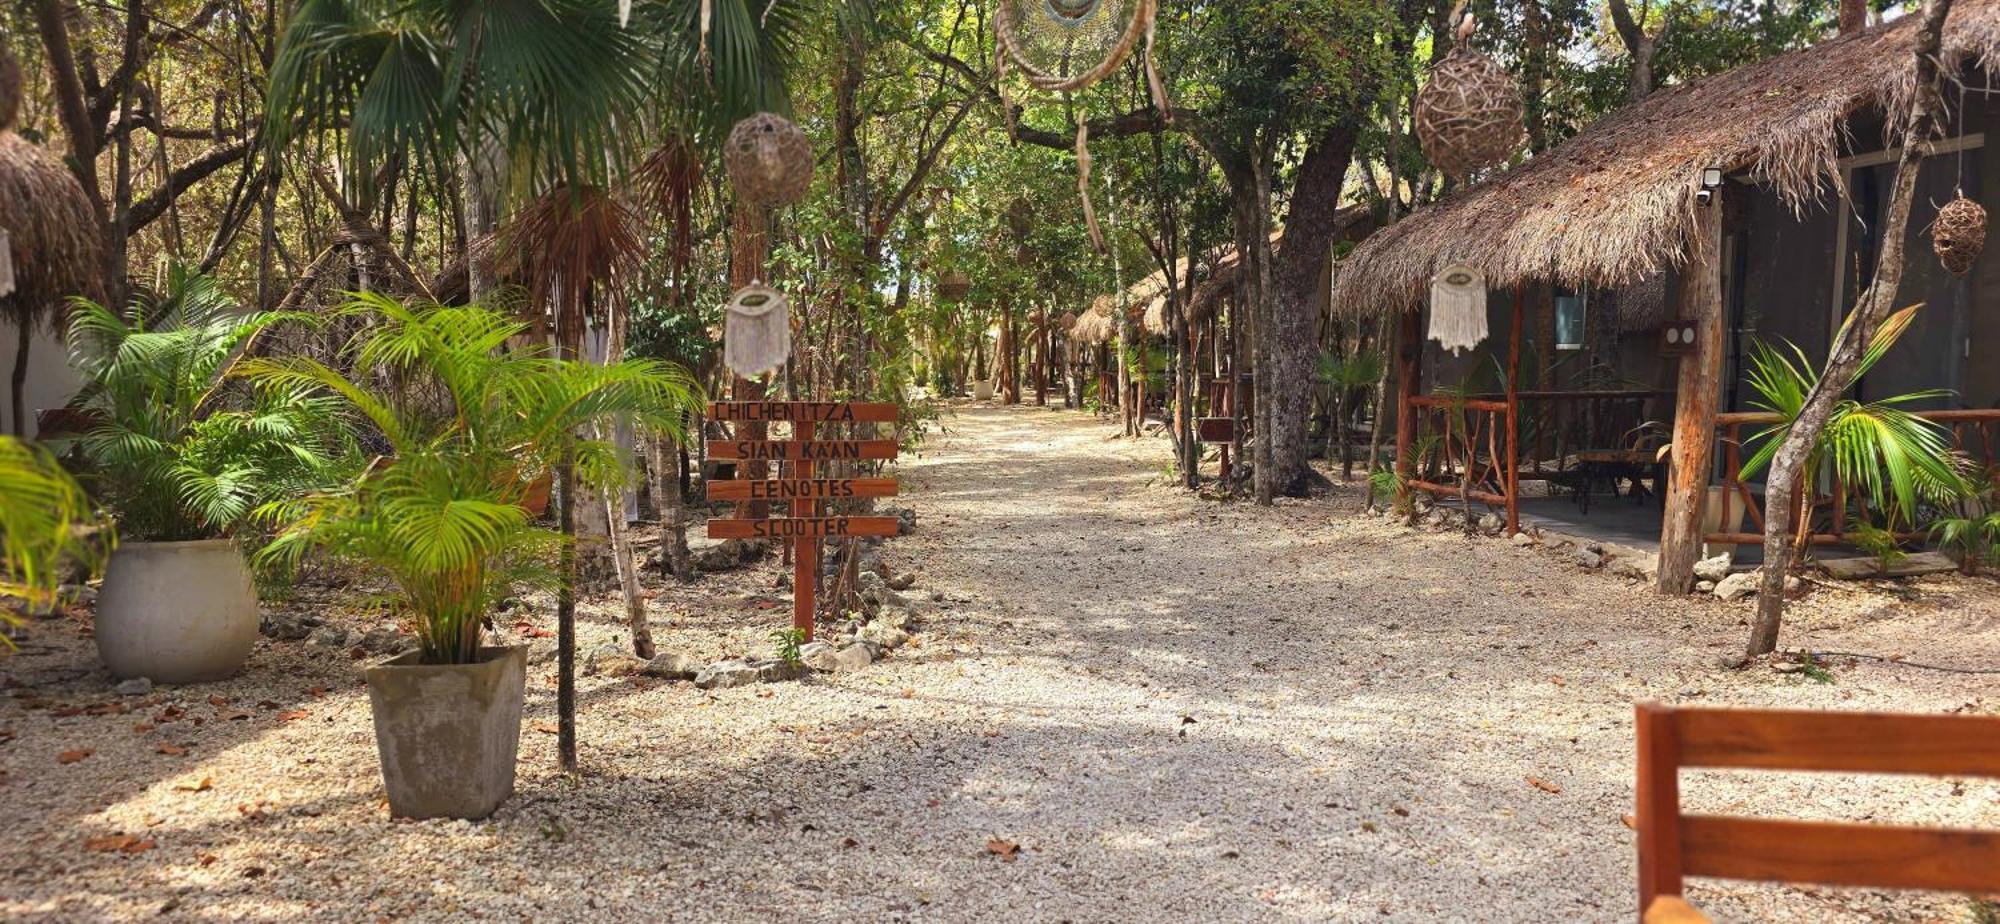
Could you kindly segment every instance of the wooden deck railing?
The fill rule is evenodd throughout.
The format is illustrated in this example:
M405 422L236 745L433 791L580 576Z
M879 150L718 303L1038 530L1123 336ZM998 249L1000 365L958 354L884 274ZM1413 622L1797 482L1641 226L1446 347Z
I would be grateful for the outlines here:
M1519 449L1516 406L1504 400L1436 395L1410 397L1420 431L1438 434L1436 441L1420 438L1413 441L1418 450L1408 487L1438 496L1453 496L1505 508L1509 533L1518 530Z
M1704 542L1761 545L1766 524L1762 503L1742 478L1745 438L1755 438L1755 430L1782 421L1778 415L1758 412L1734 412L1717 414L1718 437L1724 458L1720 471L1724 496L1742 504L1755 531L1735 532L1735 523L1723 522L1723 530L1705 535ZM1996 440L2000 440L2000 409L1922 411L1918 416L1947 427L1953 435L1954 447L1969 457L1979 468L1991 470L2000 459L1996 454ZM1826 545L1846 542L1850 488L1836 476L1826 491L1820 491L1817 484L1809 483L1799 503L1813 512L1816 522L1809 538L1813 544ZM1920 531L1901 534L1900 538L1915 539L1925 535ZM1753 428L1747 437L1744 428Z

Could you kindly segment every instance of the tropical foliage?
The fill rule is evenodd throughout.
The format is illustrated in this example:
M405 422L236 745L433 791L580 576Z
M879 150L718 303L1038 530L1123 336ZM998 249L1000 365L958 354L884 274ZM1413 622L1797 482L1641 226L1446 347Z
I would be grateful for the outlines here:
M1837 405L1807 460L1805 473L1835 477L1861 494L1886 520L1889 529L1916 521L1921 504L1946 504L1966 495L1965 460L1954 450L1949 430L1906 409L1910 405L1947 396L1948 392L1928 390L1868 401L1844 399ZM1747 378L1755 393L1753 405L1782 419L1752 436L1760 445L1742 467L1746 478L1765 470L1819 377L1819 371L1794 344L1783 350L1761 342L1753 348ZM1919 305L1894 313L1875 334L1861 362L1860 376L1886 356L1915 318Z
M76 564L94 572L102 559L102 551L108 544L108 531L92 535L96 512L81 488L44 448L0 435L0 620L12 620L15 614L6 604L12 601L28 607L45 606L55 599L65 565Z
M128 539L154 541L206 539L233 535L260 504L326 483L343 457L332 403L301 388L252 390L233 386L226 376L261 333L281 322L305 320L295 315L244 311L213 279L185 265L172 266L159 293L139 292L122 312L81 298L73 302L68 339L72 362L87 382L72 407L90 424L79 441L92 484Z
M261 514L281 528L264 558L285 562L318 548L374 567L393 581L412 612L425 660L430 663L471 663L479 658L482 616L514 584L553 582L549 561L560 537L534 524L526 508L533 482L572 458L580 481L599 487L618 486L625 478L626 462L612 443L580 435L627 421L681 439L683 414L697 406L701 392L681 368L642 359L604 365L554 359L542 347L521 345L529 325L496 308L399 302L381 294L356 294L337 314L363 322L362 332L341 356L351 373L309 358L272 358L247 361L238 372L265 391L283 395L304 392L334 401L380 437L388 449L339 487L267 503Z

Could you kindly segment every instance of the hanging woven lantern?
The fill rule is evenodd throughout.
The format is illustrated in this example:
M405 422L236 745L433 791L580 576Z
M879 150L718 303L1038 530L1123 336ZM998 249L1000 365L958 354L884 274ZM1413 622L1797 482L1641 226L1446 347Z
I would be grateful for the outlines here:
M814 169L814 155L805 132L792 121L767 111L747 118L735 124L725 144L724 159L731 181L738 193L748 201L767 208L792 204L804 198L810 186Z
M971 278L961 270L953 269L942 274L937 283L937 295L946 301L955 302L964 300L970 293L972 286Z
M1524 112L1518 85L1504 67L1470 47L1473 21L1468 13L1459 30L1459 41L1431 71L1430 80L1416 98L1415 127L1426 156L1449 176L1459 180L1505 161L1518 149L1525 137Z
M726 309L724 335L724 364L741 378L754 378L782 366L789 358L791 350L791 332L789 320L789 303L782 293L754 281L734 294Z
M1982 252L1987 232L1987 212L1976 202L1961 194L1941 208L1931 227L1934 249L1942 265L1954 275L1963 275L1969 271Z

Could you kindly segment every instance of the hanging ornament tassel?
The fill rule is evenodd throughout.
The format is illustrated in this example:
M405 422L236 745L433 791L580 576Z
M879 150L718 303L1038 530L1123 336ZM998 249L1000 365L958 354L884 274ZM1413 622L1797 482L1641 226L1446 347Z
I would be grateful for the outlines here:
M1489 333L1486 308L1487 290L1485 275L1475 267L1464 264L1447 265L1433 278L1431 292L1431 316L1429 336L1444 348L1456 353L1471 349L1487 339Z
M1089 191L1089 182L1091 171L1091 157L1087 148L1089 132L1087 122L1079 122L1075 146L1078 168L1078 187L1089 236L1096 249L1101 253L1108 251L1096 217Z
M699 28L698 59L705 71L712 66L709 47L713 15L713 0L702 0L699 15Z
M791 353L791 330L788 300L779 292L758 282L753 282L736 293L727 306L724 333L724 364L737 376L749 379L777 369L786 363Z
M1153 103L1168 124L1172 124L1175 116L1158 71L1154 52L1156 25L1154 12L1155 0L1145 0L1146 10L1142 11L1147 20L1144 54L1144 67Z
M619 11L620 27L625 28L629 26L630 15L632 6L632 0L619 0Z

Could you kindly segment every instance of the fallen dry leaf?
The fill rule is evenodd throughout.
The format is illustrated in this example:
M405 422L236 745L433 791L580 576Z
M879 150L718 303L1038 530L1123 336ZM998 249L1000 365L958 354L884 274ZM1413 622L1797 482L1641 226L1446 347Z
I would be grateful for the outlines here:
M93 754L92 749L75 749L62 752L56 758L60 764L73 764L87 758Z
M133 732L141 734L151 731L156 727L153 723L147 722L134 723L132 727Z
M1629 829L1636 830L1637 825L1635 816L1631 814L1625 814L1621 816L1621 823Z
M213 695L208 698L208 702L213 706L219 707L226 706L230 703L229 698L219 695Z
M310 688L307 692L312 696L316 698L323 698L331 691L329 687L322 685Z
M213 777L206 776L196 783L175 784L174 790L184 792L205 792L213 788Z
M1563 791L1561 786L1538 777L1533 776L1529 776L1525 778L1528 783L1536 788L1548 793L1554 794L1558 794Z
M186 754L187 750L184 746L170 743L162 743L157 747L157 752L164 755L173 756L181 756Z
M118 834L90 838L85 841L85 848L94 852L116 852L128 854L138 854L154 849L157 843L150 839L142 839L129 835Z
M198 866L207 867L217 861L216 855L208 853L199 853L196 858Z
M300 720L309 717L309 711L301 709L296 709L280 713L277 719L288 722Z
M555 723L547 722L536 722L533 726L534 730L541 733L554 735L559 733L559 728Z
M1004 862L1014 862L1021 848L1018 843L995 837L990 839L986 845L987 852L1000 857Z

